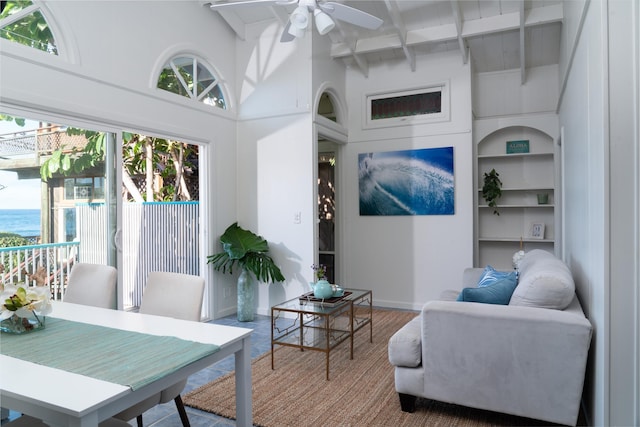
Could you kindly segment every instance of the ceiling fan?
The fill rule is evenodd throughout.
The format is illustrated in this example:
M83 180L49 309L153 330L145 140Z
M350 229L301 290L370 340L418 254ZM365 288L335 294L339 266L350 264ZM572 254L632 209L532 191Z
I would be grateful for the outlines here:
M335 20L343 21L361 27L374 30L379 28L384 23L382 19L360 10L337 2L316 0L241 0L241 1L214 3L210 4L211 9L218 10L259 5L269 5L286 6L296 4L298 5L291 14L282 34L280 42L289 42L298 37L303 37L308 26L311 14L313 14L318 32L323 36L335 27Z

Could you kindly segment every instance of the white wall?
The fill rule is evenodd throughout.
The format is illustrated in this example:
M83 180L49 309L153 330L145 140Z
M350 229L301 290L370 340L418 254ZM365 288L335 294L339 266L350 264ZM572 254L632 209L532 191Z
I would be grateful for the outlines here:
M349 107L349 141L343 151L342 166L344 205L341 210L344 217L343 238L345 257L349 265L341 279L344 286L373 290L374 303L383 306L418 309L427 301L438 297L442 290L459 288L462 270L473 263L473 217L471 111L471 78L469 65L462 64L460 54L445 54L417 58L416 72L411 72L406 62L370 66L368 78L364 78L359 70L354 68L347 71L347 103ZM455 214L438 216L360 216L358 193L358 153L444 147L454 147L455 195ZM364 129L363 107L367 94L418 88L448 81L450 97L450 120L438 123L377 129Z
M316 99L324 88L332 88L339 97L344 89L348 116L349 143L339 149L338 174L340 178L340 259L346 260L338 280L343 286L373 289L374 304L417 309L426 301L437 297L443 289L460 286L458 276L452 282L451 273L472 265L472 228L473 218L470 67L462 64L459 55L444 54L418 60L418 72L412 73L405 64L399 63L391 71L385 66L370 66L368 79L357 69L347 70L346 81L341 63L327 59L328 43L314 34L287 44L272 43L281 30L275 26L256 25L245 42L238 42L237 71L245 74L238 87L239 112L238 135L238 218L240 225L251 229L268 240L274 256L287 278L286 283L258 287L258 313L267 314L270 306L287 298L294 298L307 288L307 282L313 279L310 265L314 262L316 250L316 164L313 116ZM456 214L449 216L387 217L360 217L358 211L357 155L361 152L436 147L454 146L456 182ZM374 130L362 130L362 108L365 94L383 89L404 90L445 81L449 83L451 119L442 123ZM294 224L293 217L296 212L301 212L301 224ZM255 75L255 70L268 70Z
M237 219L241 227L249 229L265 238L269 244L271 254L287 279L284 283L261 285L256 288L258 314L270 314L270 306L306 292L313 273L310 267L314 259L314 166L313 107L311 34L290 43L279 43L281 27L274 23L268 25L257 24L249 29L246 41L237 41L237 65L238 75L237 98L239 103L237 179L238 183ZM235 291L229 296L229 306L235 310ZM294 223L294 215L300 213L300 223ZM228 286L234 286L233 280L229 279Z
M521 82L520 69L474 74L473 114L476 119L500 116L507 116L554 112L557 104L558 94L558 65L552 65L527 69L525 84Z
M640 257L639 240L638 178L640 170L638 130L640 126L639 109L638 33L640 22L637 1L593 1L565 4L565 16L568 23L563 29L563 38L567 41L576 40L576 45L563 48L562 69L568 72L559 79L566 82L559 105L560 122L564 129L563 143L565 188L565 257L574 275L578 293L594 329L594 333L585 387L585 404L588 420L593 425L638 425L640 421L639 341L640 331L638 270Z

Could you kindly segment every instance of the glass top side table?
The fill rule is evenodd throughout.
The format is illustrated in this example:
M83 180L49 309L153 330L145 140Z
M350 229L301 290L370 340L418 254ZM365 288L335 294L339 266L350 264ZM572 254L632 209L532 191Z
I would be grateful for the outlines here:
M331 303L315 302L298 297L276 305L271 308L271 355L272 369L275 369L274 360L274 350L276 345L288 346L305 350L320 351L326 353L326 379L329 380L329 359L331 350L346 340L350 339L350 359L353 359L353 340L355 332L369 324L369 339L372 343L372 290L345 289L345 296L341 301Z

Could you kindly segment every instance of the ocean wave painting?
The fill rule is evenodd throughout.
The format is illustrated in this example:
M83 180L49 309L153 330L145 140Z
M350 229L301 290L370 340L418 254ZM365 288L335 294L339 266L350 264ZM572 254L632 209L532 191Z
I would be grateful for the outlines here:
M453 147L372 153L363 153L358 156L359 201L360 215L390 216L395 215L454 215L454 180Z

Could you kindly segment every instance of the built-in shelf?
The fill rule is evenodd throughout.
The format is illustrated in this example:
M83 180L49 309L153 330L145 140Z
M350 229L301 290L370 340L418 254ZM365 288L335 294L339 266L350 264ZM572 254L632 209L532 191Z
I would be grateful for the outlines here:
M508 158L516 158L539 157L548 157L553 158L555 153L549 152L542 152L540 153L525 153L503 154L479 154L477 159L495 159L499 158L503 159Z
M495 208L487 205L479 205L478 208L489 208L493 209L512 208L549 208L553 209L555 205L551 204L545 204L531 205L523 204L521 205L500 205Z
M554 191L554 187L545 187L547 188L541 187L534 188L528 187L511 187L513 188L506 187L502 187L501 190L503 192L517 191L528 192L536 193L543 192L547 192ZM483 188L478 188L478 191L481 192Z
M553 140L550 136L535 129L522 126L511 126L489 134L482 140L478 142L476 175L477 185L476 220L476 264L481 267L488 264L495 267L510 268L513 254L520 249L521 243L526 251L538 248L554 252L556 240L556 197L555 176L556 170ZM503 184L501 197L497 201L497 207L490 207L482 197L482 190L484 173L496 169ZM506 142L516 140L528 140L530 152L506 154ZM544 239L531 237L532 224L544 224ZM548 203L538 204L538 194L547 194ZM495 215L494 210L498 211L500 215Z
M500 238L484 237L477 239L482 242L519 242L521 241L525 243L553 243L555 239L544 239L520 238L521 237L513 238Z

